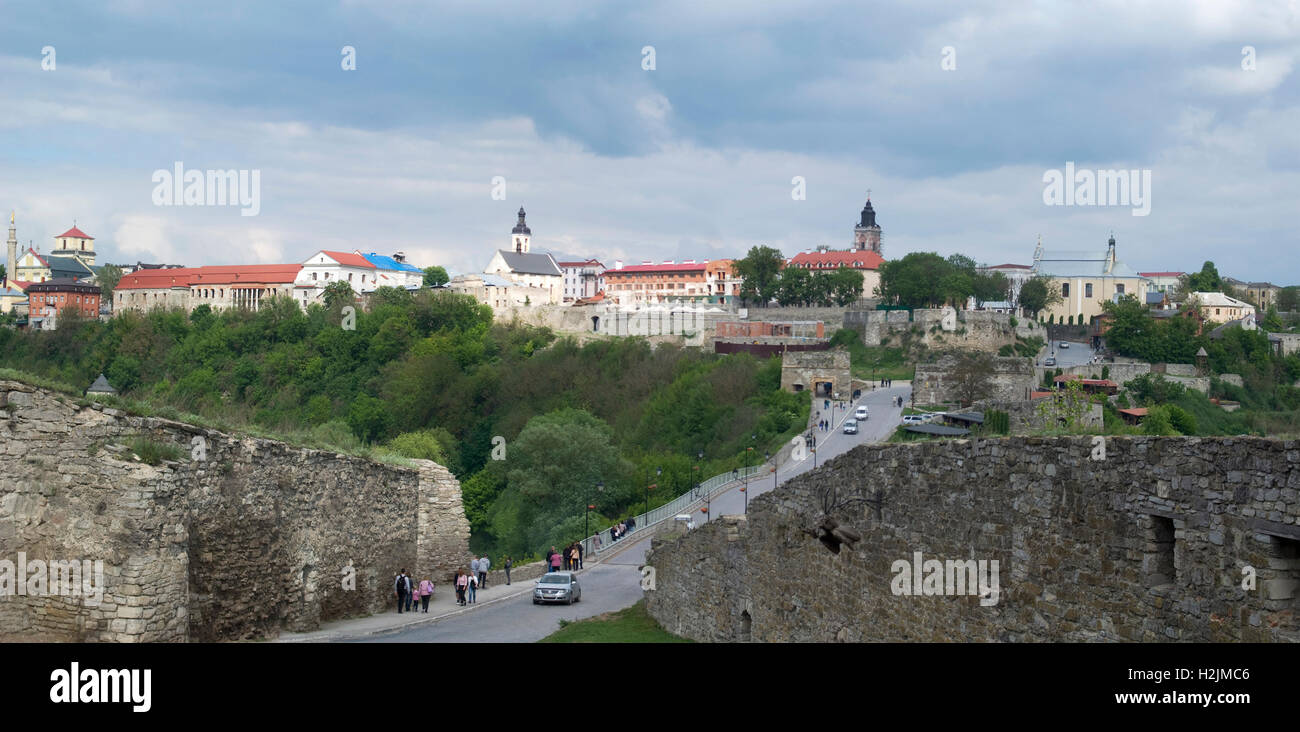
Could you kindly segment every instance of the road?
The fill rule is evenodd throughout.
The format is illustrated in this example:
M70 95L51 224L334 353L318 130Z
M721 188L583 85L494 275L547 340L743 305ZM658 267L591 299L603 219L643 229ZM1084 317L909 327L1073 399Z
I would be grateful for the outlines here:
M528 594L503 600L463 614L397 633L355 639L347 642L412 643L449 642L534 642L557 631L559 619L577 620L629 607L642 598L639 568L649 547L649 534L638 540L633 533L617 554L579 573L583 599L575 605L554 605L534 606ZM813 469L814 461L818 465L859 445L887 439L901 421L901 407L892 406L892 397L901 396L905 405L910 395L910 384L886 389L868 390L850 409L834 409L835 428L829 432L817 432L817 450L802 461L789 461L780 468L775 481L783 482ZM744 513L747 495L737 485L713 497L710 503L708 517ZM839 429L853 408L862 404L869 406L870 418L860 424L859 435L846 435ZM769 473L749 481L747 493L751 498L773 489L773 478ZM700 522L706 515L697 511ZM531 588L532 581L520 583ZM819 399L813 411L821 408Z
M1058 342L1054 341L1047 347L1047 356L1053 357L1057 360L1056 367L1066 367L1084 365L1090 362L1096 354L1088 343L1069 342L1069 348L1061 349Z

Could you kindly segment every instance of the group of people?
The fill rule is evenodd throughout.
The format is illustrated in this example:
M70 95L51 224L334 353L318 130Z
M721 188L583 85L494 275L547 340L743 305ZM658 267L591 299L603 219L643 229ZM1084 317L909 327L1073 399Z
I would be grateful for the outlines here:
M563 552L557 552L555 546L551 547L546 556L546 565L549 572L560 571L561 567L565 571L575 571L581 569L584 550L580 542L575 542L565 548Z
M635 520L630 517L621 521L610 530L612 540L617 541L635 528Z
M892 386L892 378L883 378L880 380L882 388L887 388Z
M423 612L427 613L429 603L434 591L434 585L428 577L416 583L407 573L406 569L402 569L396 576L394 582L394 589L397 600L398 614L404 611L411 612L421 608Z

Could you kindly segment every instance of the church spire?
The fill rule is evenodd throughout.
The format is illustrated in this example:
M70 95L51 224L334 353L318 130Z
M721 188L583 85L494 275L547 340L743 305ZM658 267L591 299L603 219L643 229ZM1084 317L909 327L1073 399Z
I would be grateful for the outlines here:
M517 253L529 253L530 246L531 232L530 228L526 225L526 213L522 205L518 212L517 222L512 231L512 250Z

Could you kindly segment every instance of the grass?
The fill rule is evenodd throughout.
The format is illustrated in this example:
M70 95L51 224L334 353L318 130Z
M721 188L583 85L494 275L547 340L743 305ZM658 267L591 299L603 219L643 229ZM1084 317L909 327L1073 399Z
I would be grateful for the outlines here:
M164 461L179 461L186 454L180 447L174 444L154 441L141 436L137 436L127 443L128 448L139 457L142 462L151 465L158 465Z
M33 374L9 368L0 368L0 380L7 380L16 381L54 391L76 396L81 396L84 390L79 389L69 384Z
M559 630L538 642L547 643L688 643L693 641L673 635L665 630L647 613L646 604L643 600L628 608L611 613L607 613L587 619L571 622L562 622Z

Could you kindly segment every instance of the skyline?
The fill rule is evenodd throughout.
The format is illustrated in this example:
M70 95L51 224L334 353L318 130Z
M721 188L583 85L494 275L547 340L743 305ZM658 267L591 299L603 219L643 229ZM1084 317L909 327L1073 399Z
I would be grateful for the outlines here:
M406 252L414 264L475 273L506 242L516 209L527 208L536 251L629 262L740 257L756 244L774 246L787 256L822 245L845 249L868 188L879 216L887 260L915 251L965 254L983 263L1030 263L1038 235L1047 249L1101 249L1114 230L1121 260L1137 271L1197 270L1208 259L1239 280L1300 284L1292 201L1300 165L1295 61L1300 55L1298 11L1270 3L1099 4L1083 9L975 3L955 11L936 4L893 4L867 10L844 3L757 8L670 3L654 8L587 7L573 2L534 8L487 2L471 8L394 3L378 9L345 1L311 13L314 21L286 23L303 5L184 9L125 2L14 8L0 70L7 91L0 209L17 211L19 243L48 251L55 236L74 223L94 236L101 261L206 264L295 262L320 249ZM155 206L153 174L180 163L186 168L261 171L260 211L244 217L236 207ZM1044 174L1066 168L1150 171L1149 216L1135 216L1127 206L1045 206ZM355 48L356 71L341 69L342 47ZM807 200L792 200L793 177L805 179ZM497 175L506 178L505 200L491 197ZM46 46L55 48L57 67L41 69ZM654 46L655 70L643 69L645 46ZM1253 47L1254 71L1243 69L1245 46Z

